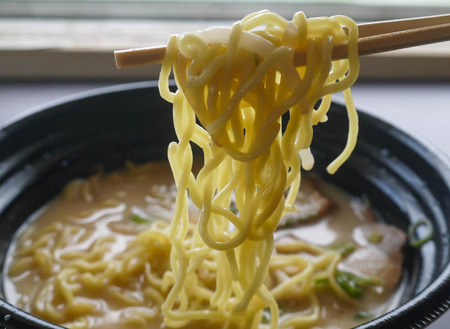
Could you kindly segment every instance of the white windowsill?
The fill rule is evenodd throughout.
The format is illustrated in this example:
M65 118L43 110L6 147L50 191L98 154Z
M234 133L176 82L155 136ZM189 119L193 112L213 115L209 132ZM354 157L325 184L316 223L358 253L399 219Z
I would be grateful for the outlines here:
M159 66L152 66L121 70L115 68L113 50L160 45L165 44L171 34L202 29L219 25L231 25L232 21L214 21L144 20L41 19L0 18L0 79L135 79L150 79L158 77ZM395 51L361 58L361 79L421 79L445 80L450 79L450 42L436 44Z

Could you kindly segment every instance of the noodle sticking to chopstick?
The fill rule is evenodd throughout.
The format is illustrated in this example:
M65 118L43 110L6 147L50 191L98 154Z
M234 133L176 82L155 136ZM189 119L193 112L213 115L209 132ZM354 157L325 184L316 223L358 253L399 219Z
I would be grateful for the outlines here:
M276 256L271 260L274 244L274 232L282 215L294 209L294 203L300 184L300 168L312 168L310 148L314 125L326 121L332 93L344 91L350 124L348 142L343 152L327 169L332 174L349 156L355 145L357 133L357 115L351 99L349 87L355 82L359 69L357 46L357 26L351 19L342 16L306 19L302 12L295 14L292 21L287 21L274 13L262 11L247 16L231 28L219 28L172 37L169 42L161 73L159 86L162 97L173 103L174 125L179 142L170 143L168 153L178 191L175 212L170 228L170 239L172 243L171 266L174 283L162 307L166 325L180 327L192 320L210 319L223 320L226 328L257 328L261 321L265 308L270 310L270 328L307 324L317 317L318 301L311 289L312 267L305 259ZM277 299L298 283L310 292L309 297L312 307L312 315L305 317L292 318L280 323ZM196 275L213 254L215 259L215 289L200 303ZM282 266L296 261L301 271L286 282L271 289L266 284L269 266ZM196 177L191 171L193 160L191 142L197 145L203 150L204 164ZM201 210L197 231L189 232L188 198ZM348 41L348 60L331 61L333 44ZM306 66L293 66L293 49L306 49ZM169 92L168 79L172 66L178 88L175 93ZM290 120L282 133L282 116L288 112ZM230 208L233 201L238 212ZM313 108L320 99L320 107ZM197 117L201 125L196 124Z

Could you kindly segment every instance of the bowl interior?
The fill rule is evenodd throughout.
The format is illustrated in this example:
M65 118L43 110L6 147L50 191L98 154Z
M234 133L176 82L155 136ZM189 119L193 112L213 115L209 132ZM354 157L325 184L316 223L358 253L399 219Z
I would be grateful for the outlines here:
M169 142L175 139L172 122L171 105L160 98L155 81L125 85L89 92L36 111L32 114L5 127L0 132L0 263L4 263L5 255L12 236L27 218L56 195L66 183L77 177L87 177L100 166L107 171L122 167L127 159L138 163L166 158L166 149ZM365 328L420 328L425 326L449 307L450 264L450 172L448 163L425 146L400 130L364 113L360 113L360 133L357 147L349 160L335 175L327 175L325 168L339 153L345 145L347 128L347 116L345 108L341 104L333 103L328 122L314 128L313 152L316 160L315 171L325 179L354 195L367 195L373 205L384 219L406 231L411 224L423 218L430 220L435 232L432 240L419 249L407 248L404 277L405 288L400 299L401 306L393 311L360 327ZM58 327L33 318L0 299L0 322L15 328Z

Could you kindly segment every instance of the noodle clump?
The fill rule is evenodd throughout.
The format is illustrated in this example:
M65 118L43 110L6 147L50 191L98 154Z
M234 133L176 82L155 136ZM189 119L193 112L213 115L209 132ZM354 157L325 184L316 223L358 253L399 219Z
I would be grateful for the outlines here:
M349 88L355 81L359 70L357 47L357 27L354 21L342 16L308 19L299 11L290 22L267 10L249 15L229 28L219 28L172 37L169 42L162 68L159 87L162 97L173 103L174 125L179 142L170 143L167 151L178 191L174 216L170 227L171 253L171 268L175 282L162 306L165 324L179 328L192 320L208 319L223 320L226 328L257 328L263 320L263 312L270 311L270 328L311 325L318 316L318 304L311 283L318 265L301 256L272 255L274 247L274 232L282 215L295 209L294 202L300 186L300 168L311 169L313 160L310 150L314 125L327 120L326 114L331 102L331 94L343 91L346 98L350 126L347 145L341 155L327 168L332 174L346 160L355 146L357 131L357 115L351 100ZM293 290L299 290L310 302L312 312L307 316L291 317L280 322L277 299ZM297 266L296 274L275 286L268 285L268 268ZM198 281L199 269L210 266L211 256L214 260L215 289L204 292ZM196 176L191 172L193 156L191 143L201 147L205 164ZM348 42L348 60L331 61L333 44L344 41ZM189 232L188 203L189 197L199 210L198 231ZM293 64L294 49L304 49L306 53L306 65L297 67ZM169 92L168 79L172 66L178 88L175 93ZM288 112L290 118L282 132L282 116ZM320 99L320 107L313 108Z
M103 301L94 303L90 297L109 296L116 305L124 305L119 317L122 326L145 327L161 318L167 328L184 328L198 325L210 328L310 328L320 320L320 303L313 285L318 280L326 280L333 291L344 300L349 298L336 281L333 275L342 256L336 251L313 246L297 240L281 246L273 238L281 217L294 210L301 179L301 168L308 170L314 165L310 149L315 125L326 121L332 93L344 92L349 118L348 142L342 153L327 168L333 174L349 156L356 142L358 120L349 89L358 76L357 26L351 19L341 16L308 19L299 11L290 22L268 10L249 15L229 28L220 28L170 37L161 72L159 86L162 97L173 104L173 119L178 141L169 144L168 155L177 190L174 194L175 204L171 221L157 220L114 255L111 251L116 240L113 235L100 238L76 223L71 226L56 223L39 232L41 238L33 238L35 233L27 233L31 238L19 248L16 261L9 269L9 276L18 277L35 265L40 280L45 280L45 288L34 296L35 304L29 308L34 314L72 328L92 328ZM294 299L302 305L300 312L280 315L278 303ZM331 61L333 44L347 41L348 59ZM102 214L114 215L124 207L120 202L110 201L99 205ZM204 166L194 175L193 146L201 149ZM306 51L306 64L298 67L293 65L294 48ZM86 244L89 238L96 241L87 250L69 249L71 243ZM172 68L179 89L175 92L169 91L169 78ZM74 192L89 195L87 186L73 183ZM192 204L198 209L193 219Z

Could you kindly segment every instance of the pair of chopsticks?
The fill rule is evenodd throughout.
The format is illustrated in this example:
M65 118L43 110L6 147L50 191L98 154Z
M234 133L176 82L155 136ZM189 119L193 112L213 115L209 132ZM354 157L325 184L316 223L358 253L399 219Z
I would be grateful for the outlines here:
M445 15L433 16L396 20L359 24L358 51L360 56L378 53L405 48L439 42L450 40L450 14ZM156 47L121 50L114 52L117 68L122 68L156 64L161 63L165 55L165 46ZM335 45L332 56L334 60L346 58L347 54L347 47L346 43L340 43ZM304 51L295 51L294 58L294 64L298 66L304 65L306 61L306 55Z

